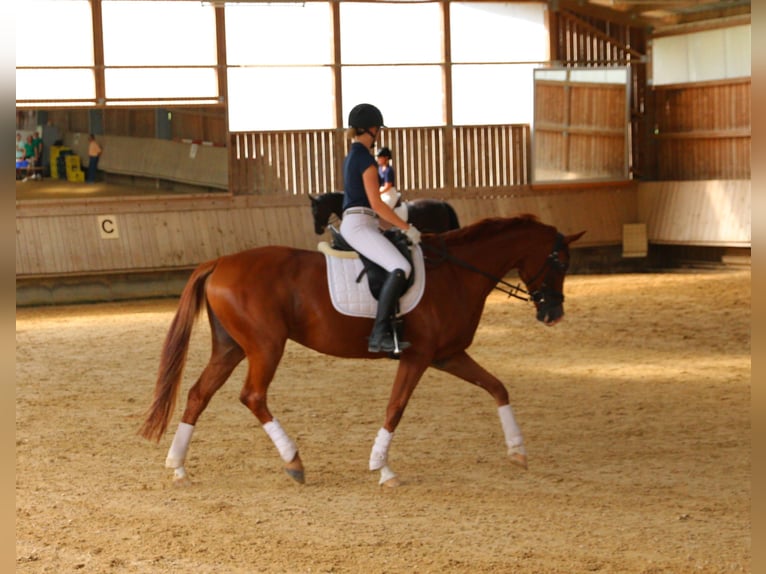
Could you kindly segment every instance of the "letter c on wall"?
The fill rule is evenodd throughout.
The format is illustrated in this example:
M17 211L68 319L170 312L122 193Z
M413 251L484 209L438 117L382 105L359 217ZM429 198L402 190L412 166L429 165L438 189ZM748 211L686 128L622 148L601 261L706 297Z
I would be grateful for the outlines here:
M114 215L99 215L97 218L100 236L103 239L115 239L119 238L119 234L117 220Z

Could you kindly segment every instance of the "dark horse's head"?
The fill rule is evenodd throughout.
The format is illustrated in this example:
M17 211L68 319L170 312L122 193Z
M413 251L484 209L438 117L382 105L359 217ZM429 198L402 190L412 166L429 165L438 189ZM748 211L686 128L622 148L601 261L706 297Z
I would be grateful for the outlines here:
M566 236L556 231L552 248L545 258L541 261L540 257L530 257L525 259L520 266L519 275L526 285L531 299L535 305L537 319L548 326L553 326L561 320L564 314L563 305L564 298L563 291L563 284L570 262L569 244L581 237L586 231Z
M319 235L323 234L328 220L327 218L322 219L321 212L321 203L317 197L313 196L309 196L311 204L311 209L315 232L318 236Z
M338 218L342 215L343 192L332 192L314 196L309 195L315 232L318 235L323 234L329 222L330 218L334 213Z

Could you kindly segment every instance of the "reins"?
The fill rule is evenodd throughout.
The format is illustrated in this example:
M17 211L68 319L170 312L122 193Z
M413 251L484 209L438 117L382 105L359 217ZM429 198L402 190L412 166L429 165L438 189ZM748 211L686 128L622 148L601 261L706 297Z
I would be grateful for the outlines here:
M451 261L459 266L490 279L495 283L493 289L499 290L507 295L524 301L530 301L530 293L519 285L514 285L485 271L480 269L469 263L452 255L447 249L438 247L424 243L420 243L421 247L428 249L437 253L441 256L441 260ZM520 292L525 296L519 295Z
M446 260L456 264L466 269L490 279L495 283L493 288L502 292L510 297L514 297L523 301L540 301L543 296L540 289L532 293L523 288L519 285L514 285L483 270L478 268L471 264L454 256L444 247L440 248L429 244L421 243L421 246L438 253L442 260ZM535 282L552 265L556 266L560 271L565 272L566 268L558 258L558 254L564 245L564 238L562 234L557 233L553 250L547 257L545 262L535 276L525 283L528 285ZM545 281L542 288L545 289Z

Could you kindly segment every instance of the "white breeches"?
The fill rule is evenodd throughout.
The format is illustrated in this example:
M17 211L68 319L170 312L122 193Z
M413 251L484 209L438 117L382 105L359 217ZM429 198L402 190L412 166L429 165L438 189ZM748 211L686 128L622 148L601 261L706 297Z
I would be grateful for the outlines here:
M354 249L379 265L390 273L397 269L401 269L405 272L405 276L409 277L411 270L411 265L407 260L389 240L384 237L380 230L377 218L370 215L358 213L348 213L343 216L340 228L341 234Z

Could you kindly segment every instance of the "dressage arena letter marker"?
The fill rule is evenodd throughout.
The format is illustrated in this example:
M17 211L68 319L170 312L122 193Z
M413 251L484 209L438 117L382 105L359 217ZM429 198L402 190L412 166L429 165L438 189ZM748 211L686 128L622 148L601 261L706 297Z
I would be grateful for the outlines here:
M116 218L114 215L99 215L97 218L100 235L102 239L119 239L119 233Z

